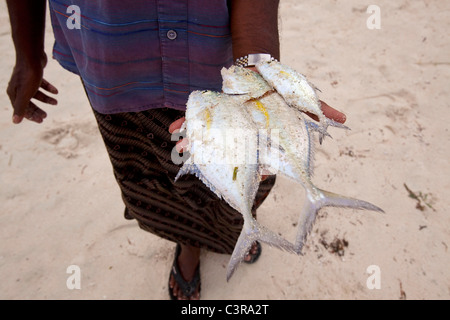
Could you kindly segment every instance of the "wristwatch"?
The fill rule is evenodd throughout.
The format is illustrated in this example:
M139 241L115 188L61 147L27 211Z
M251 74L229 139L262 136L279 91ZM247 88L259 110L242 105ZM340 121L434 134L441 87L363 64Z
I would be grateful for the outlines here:
M249 54L240 58L236 59L235 63L233 63L237 66L246 67L251 67L262 61L275 61L277 60L270 55L271 54L263 53L258 53L256 54Z

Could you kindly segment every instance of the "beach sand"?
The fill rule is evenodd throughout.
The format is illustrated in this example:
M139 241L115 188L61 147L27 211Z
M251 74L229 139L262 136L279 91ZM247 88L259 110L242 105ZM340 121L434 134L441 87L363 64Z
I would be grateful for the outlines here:
M255 265L241 265L229 283L224 279L229 256L201 252L202 299L450 299L450 162L450 136L448 122L450 118L450 43L448 33L450 26L450 2L434 0L376 1L381 10L381 29L368 29L368 2L352 0L340 1L332 0L312 1L282 0L280 8L281 46L282 61L303 73L321 90L320 98L346 114L351 132L330 127L332 137L316 148L314 183L320 188L371 202L384 209L385 214L337 208L322 209L300 257L265 246L260 260ZM51 57L53 34L48 24L46 42L49 61L44 77L59 89L59 106L47 106L48 118L40 125L26 121L19 125L11 124L12 109L5 92L14 62L14 54L5 2L0 2L0 90L0 209L0 299L168 299L167 285L175 244L138 229L137 222L123 219L123 205L107 154L79 79L59 66ZM259 221L291 240L295 238L297 218L302 206L303 188L279 176L273 191L258 212ZM79 266L81 288L69 290L67 268L72 265ZM370 285L374 276L379 276L379 289Z

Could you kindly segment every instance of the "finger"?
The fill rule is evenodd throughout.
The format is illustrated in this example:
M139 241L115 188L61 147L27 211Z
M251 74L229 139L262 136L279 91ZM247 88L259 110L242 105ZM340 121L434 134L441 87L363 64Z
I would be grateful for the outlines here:
M42 102L53 105L57 105L57 100L53 98L48 96L42 92L41 91L37 91L33 98Z
M321 103L321 107L324 114L327 118L331 119L340 123L345 123L346 119L346 115L343 113L331 107L326 103L322 101L320 101Z
M42 88L47 91L54 94L58 94L58 89L47 81L48 80L42 79L41 84L41 88Z
M188 140L186 139L182 139L177 142L175 147L176 147L177 152L182 153L186 150L187 150L188 144Z
M174 286L173 284L173 289L172 291L174 296L176 297L178 296L178 292L179 288L178 289L178 284L175 282Z
M14 111L12 120L14 124L18 124L21 123L24 118L37 123L42 123L45 118L47 117L47 113L38 107L34 104L34 103L30 102L29 103L25 110L19 110L15 108L14 107Z
M174 130L179 129L180 129L185 120L185 117L183 117L173 122L169 127L169 133L171 133L172 134Z
M24 118L37 123L42 123L43 121L47 116L46 112L45 112L34 104L35 103L30 102L28 107L24 115Z
M181 289L180 289L178 293L178 300L189 300L188 297L185 296Z
M47 117L47 113L43 110L38 107L37 106L33 113L33 121L37 120L37 121L41 122Z

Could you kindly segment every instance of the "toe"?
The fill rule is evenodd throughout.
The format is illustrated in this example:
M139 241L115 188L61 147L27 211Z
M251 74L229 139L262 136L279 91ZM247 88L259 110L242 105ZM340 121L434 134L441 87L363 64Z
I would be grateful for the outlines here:
M257 242L254 242L251 247L250 249L244 257L244 261L246 262L250 262L257 254L258 256L259 246Z
M191 300L199 300L200 298L200 294L198 290L191 296Z
M172 287L172 292L175 297L179 296L178 295L179 289L178 285L174 279Z

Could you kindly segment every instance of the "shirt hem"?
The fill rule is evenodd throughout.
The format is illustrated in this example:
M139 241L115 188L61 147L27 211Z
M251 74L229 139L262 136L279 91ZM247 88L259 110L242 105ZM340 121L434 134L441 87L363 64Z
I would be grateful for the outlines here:
M134 107L123 109L125 108L110 108L104 109L96 107L91 107L97 112L103 114L108 114L129 113L142 112L148 110L162 108L176 109L177 110L183 111L187 110L185 105L175 104L168 102L164 103L160 103L144 105L139 107Z

